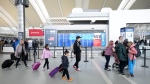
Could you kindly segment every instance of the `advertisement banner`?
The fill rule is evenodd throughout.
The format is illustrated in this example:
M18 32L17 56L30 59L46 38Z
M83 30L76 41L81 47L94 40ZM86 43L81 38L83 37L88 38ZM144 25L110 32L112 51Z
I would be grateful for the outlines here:
M18 32L18 39L20 40L24 38L24 33L25 32ZM24 39L24 40L25 40L26 39Z
M126 39L125 32L125 28L121 28L120 31L120 36L124 37L123 38L124 41Z
M100 46L101 46L101 33L94 33L94 39L93 37L94 42L93 40L93 46L97 47Z
M51 47L57 46L57 30L55 29L45 29L44 34L45 32L44 37L45 44L49 44L49 46L53 46Z
M29 36L43 36L43 32L42 29L29 29Z
M128 39L128 41L134 42L134 28L125 28L126 32L126 39Z

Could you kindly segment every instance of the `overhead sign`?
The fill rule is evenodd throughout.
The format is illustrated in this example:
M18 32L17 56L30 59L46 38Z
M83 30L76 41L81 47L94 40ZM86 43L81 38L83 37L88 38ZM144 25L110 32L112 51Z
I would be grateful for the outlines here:
M43 32L42 29L29 29L29 36L43 36Z
M44 38L45 44L49 44L49 46L54 46L52 47L57 46L57 30L55 29L45 29L44 34Z

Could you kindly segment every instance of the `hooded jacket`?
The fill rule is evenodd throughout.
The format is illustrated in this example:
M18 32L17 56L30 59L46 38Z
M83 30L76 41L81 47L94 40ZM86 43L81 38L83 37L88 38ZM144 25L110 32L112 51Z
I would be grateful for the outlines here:
M137 51L134 46L136 45L134 44L132 44L129 48L128 52L129 50L128 56L130 60L135 60L136 58L135 54L137 54Z
M47 50L44 48L42 56L42 59L48 58L53 55L51 53L49 50Z

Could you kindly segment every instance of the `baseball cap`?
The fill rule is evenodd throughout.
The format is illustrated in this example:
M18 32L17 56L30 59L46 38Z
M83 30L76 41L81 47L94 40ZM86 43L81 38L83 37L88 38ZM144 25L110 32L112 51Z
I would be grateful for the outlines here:
M82 37L78 36L75 38L78 39Z

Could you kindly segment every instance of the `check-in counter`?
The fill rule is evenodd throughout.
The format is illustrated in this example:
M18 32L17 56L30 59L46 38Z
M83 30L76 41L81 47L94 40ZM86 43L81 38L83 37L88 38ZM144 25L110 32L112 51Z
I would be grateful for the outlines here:
M13 47L3 47L3 53L13 53L14 51Z

